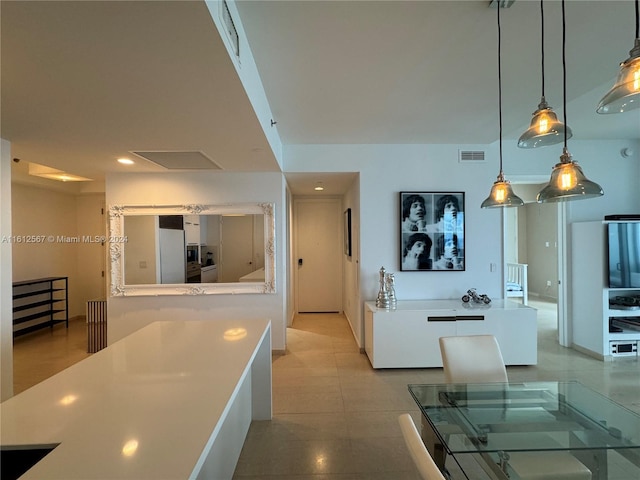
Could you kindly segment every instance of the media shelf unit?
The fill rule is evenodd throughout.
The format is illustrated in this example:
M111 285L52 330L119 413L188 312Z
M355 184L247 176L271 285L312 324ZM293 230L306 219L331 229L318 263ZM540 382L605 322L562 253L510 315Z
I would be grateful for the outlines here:
M68 329L68 277L47 277L36 279L21 281L13 283L13 336L17 337L47 327L53 328L57 323L64 323Z
M640 343L640 330L625 328L620 332L612 331L610 324L617 318L637 318L640 322L640 309L623 309L612 307L609 303L618 296L640 296L640 288L608 288L608 275L607 224L614 221L590 221L571 224L572 242L572 275L571 300L572 316L572 346L577 350L602 360L611 360L616 357L637 356Z

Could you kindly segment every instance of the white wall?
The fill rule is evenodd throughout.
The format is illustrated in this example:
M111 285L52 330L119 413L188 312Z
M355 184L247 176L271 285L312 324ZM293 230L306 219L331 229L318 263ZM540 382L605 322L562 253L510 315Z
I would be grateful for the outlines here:
M558 237L557 224L558 214L557 210L558 206L554 203L546 204L528 204L521 210L526 211L527 257L534 260L529 263L528 274L529 294L543 299L558 301L558 246L557 241ZM547 282L552 283L547 287Z
M434 145L408 145L364 146L298 146L286 147L286 170L298 171L319 169L329 171L360 171L360 269L363 299L374 300L378 291L378 272L381 266L396 274L396 292L399 299L434 298L456 298L473 286L481 287L491 296L499 296L501 292L501 274L489 270L490 263L501 264L502 249L500 243L495 241L497 235L501 236L501 212L497 210L480 210L480 203L488 194L498 170L490 163L461 165L456 162L458 146ZM399 219L399 195L400 191L465 191L466 250L467 270L462 272L400 272Z
M44 241L36 243L14 243L12 254L13 282L51 276L69 276L69 317L85 315L86 301L103 295L103 283L101 273L104 262L104 247L98 242L88 241L104 234L103 217L100 210L105 198L102 194L88 195L75 195L28 185L14 183L12 187L11 202L13 236L23 236L44 237ZM62 241L63 237L71 241Z
M602 220L605 215L615 213L638 213L640 209L637 184L640 178L640 141L618 140L599 140L595 141L569 140L568 147L575 161L579 163L588 179L600 184L604 191L605 196L592 199L568 202L567 206L569 223L592 220ZM539 149L518 149L514 142L507 142L505 148L505 174L508 179L510 174L540 176L548 181L553 165L559 162L559 157L562 152L562 145L556 145ZM635 155L624 159L619 153L623 147L631 147Z
M604 197L567 203L567 223L595 220L603 220L605 215L617 213L640 214L640 192L637 187L640 177L640 142L625 140L588 141L570 140L568 146L574 160L581 165L587 178L600 184L604 191ZM556 252L545 247L545 242L556 237L557 231L553 216L549 210L541 213L540 208L555 208L554 204L526 206L528 246L529 282L531 293L554 299L558 297ZM562 149L562 144L542 149L526 150L519 149L509 142L505 157L508 171L527 176L540 176L547 181L553 165L558 162ZM635 152L632 157L627 158L621 157L620 152L625 147L629 147ZM569 248L568 255L568 272L571 271L571 252ZM572 289L572 280L568 277L567 282L568 289ZM571 240L571 229L567 228L569 244ZM546 280L551 280L552 288L546 287Z
M286 316L287 326L292 326L295 314L295 294L293 277L294 279L294 265L298 265L293 257L294 253L291 247L286 258L286 282L287 286L286 295ZM285 226L288 245L294 245L293 234L293 198L289 189L286 185L286 226Z
M134 285L145 284L151 284L159 282L156 266L158 262L159 253L156 247L158 242L157 225L157 217L140 215L127 217L125 220L124 233L128 239L127 254L124 259L124 278L126 283ZM146 264L144 268L139 267L142 261Z
M477 163L461 165L457 162L458 146L448 145L302 145L285 147L285 168L289 171L360 171L359 219L355 219L359 226L360 268L360 313L362 317L362 302L375 299L379 288L379 270L382 265L396 276L396 293L399 300L416 299L459 298L469 288L476 287L493 297L502 297L502 249L500 240L502 235L501 211L497 210L480 210L480 204L486 197L497 174L497 162ZM403 191L465 191L466 271L456 272L400 272L399 213L399 194ZM363 331L361 322L355 336L363 346ZM493 263L497 268L492 272L489 266Z
M5 240L12 236L11 222L12 218L11 206L11 143L0 138L0 203L1 207L0 212L0 401L4 401L13 395L13 353L12 292L12 243Z
M271 110L247 39L241 19L234 1L226 3L219 0L207 0L206 4L210 14L225 44L227 51L250 101L278 164L282 166L282 143L278 134L277 125L272 123L274 116ZM222 16L224 7L228 7L235 27L238 34L238 49L241 57L236 56L235 49L232 43Z
M276 294L266 294L138 297L108 297L108 339L110 344L153 321L160 320L193 319L211 320L231 318L247 319L256 318L270 318L272 322L272 346L274 350L284 350L286 327L286 299L285 257L287 245L285 226L285 184L283 175L279 173L243 173L198 172L194 173L128 174L113 174L107 176L106 187L107 208L113 205L156 205L215 204L270 202L275 203L276 239L275 265L276 269Z
M76 253L78 261L77 278L74 289L73 296L78 298L84 315L87 301L106 297L106 243L98 242L82 242L76 246ZM81 194L76 196L76 218L77 230L80 235L106 237L106 227L105 196L103 192L91 194Z
M42 243L4 242L0 243L0 312L2 320L0 324L1 356L1 396L3 400L11 396L13 389L13 336L12 313L12 282L48 276L69 276L69 317L84 316L86 301L104 295L104 281L102 274L104 263L104 247L98 242L82 241L82 237L99 237L105 233L104 220L101 209L104 204L104 194L81 195L48 189L40 186L11 183L11 162L10 143L2 140L2 151L0 157L0 202L3 207L0 212L0 237L46 236ZM59 241L58 236L69 237L80 237L80 242L68 243Z
M359 287L360 271L360 197L359 178L356 178L344 196L343 203L343 211L351 207L351 245L352 253L351 257L343 256L344 260L343 299L343 307L344 313L359 344L361 344L363 328L362 312Z
M416 299L459 298L468 288L475 287L492 297L503 297L502 276L502 210L484 210L480 207L498 173L498 153L496 144L485 146L487 162L462 164L456 162L458 151L463 145L298 145L285 147L284 164L287 172L360 172L360 260L361 302L375 299L378 289L378 272L381 266L396 274L396 292L399 299ZM399 272L399 194L403 191L465 191L466 272ZM637 186L640 177L639 142L611 141L574 141L568 147L590 179L599 183L605 189L605 196L600 198L568 203L568 222L598 219L609 213L640 213L640 192ZM553 165L559 161L563 146L532 150L517 149L515 142L504 142L504 175L535 176L548 179ZM622 159L618 153L624 146L631 146L636 153L633 158ZM356 334L358 342L362 345L362 325ZM497 268L491 272L491 264Z
M505 235L504 242L504 257L506 262L511 263L518 263L518 233L517 229L518 225L518 211L522 209L512 208L514 209L505 209L503 222L504 222ZM524 261L519 263L525 263Z

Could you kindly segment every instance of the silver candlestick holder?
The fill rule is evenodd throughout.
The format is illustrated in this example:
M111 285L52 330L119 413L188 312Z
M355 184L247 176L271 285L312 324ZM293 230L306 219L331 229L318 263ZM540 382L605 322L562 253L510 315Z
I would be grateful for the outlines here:
M389 308L395 309L397 305L397 300L395 290L395 280L394 273L386 273L385 277L385 281L388 294L389 298Z
M376 307L381 308L390 308L390 299L389 292L387 286L386 275L386 271L384 267L381 267L379 274L379 290L376 301Z

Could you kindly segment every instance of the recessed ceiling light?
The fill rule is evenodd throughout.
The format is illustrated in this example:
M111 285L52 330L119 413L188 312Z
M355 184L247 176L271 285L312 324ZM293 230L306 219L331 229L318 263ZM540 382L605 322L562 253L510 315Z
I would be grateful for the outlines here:
M134 161L130 160L132 159L124 158L121 158L117 159L118 162L125 165L130 165L134 164Z
M316 191L323 191L324 189L324 187L323 187L321 182L318 182L314 189Z

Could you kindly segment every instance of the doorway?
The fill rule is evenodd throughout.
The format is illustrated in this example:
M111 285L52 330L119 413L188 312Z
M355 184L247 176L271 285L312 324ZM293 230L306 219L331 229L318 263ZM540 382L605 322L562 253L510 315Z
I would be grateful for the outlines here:
M294 264L296 308L297 313L312 312L342 312L342 229L341 198L322 198L320 199L294 199Z
M537 300L556 307L556 336L558 343L566 346L568 339L566 327L566 243L563 204L541 204L526 201L525 206L515 209L505 209L503 218L504 232L504 262L527 263L528 268L529 300Z
M240 281L242 277L264 267L264 256L262 252L264 245L264 222L263 215L223 215L219 217L220 247L219 269L218 274L220 283L234 283Z

